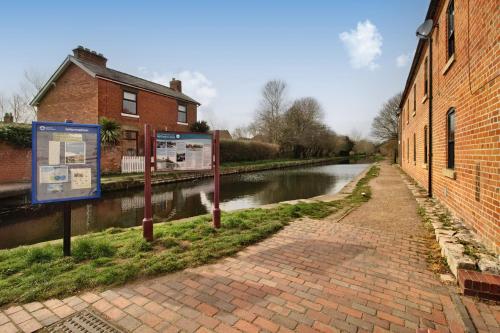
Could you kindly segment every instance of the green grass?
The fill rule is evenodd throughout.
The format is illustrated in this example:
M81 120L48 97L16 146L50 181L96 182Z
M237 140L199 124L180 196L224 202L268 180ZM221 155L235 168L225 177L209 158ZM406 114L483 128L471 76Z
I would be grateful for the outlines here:
M302 217L321 219L343 208L357 206L370 199L371 193L368 183L370 179L378 175L379 167L373 166L365 177L359 181L352 193L344 199L330 202L300 202L296 204L282 204L276 207L267 209L252 209L222 214L222 227L216 230L212 227L210 215L200 216L180 223L159 223L154 225L155 240L151 243L144 241L141 229L135 228L128 229L112 228L105 231L74 238L72 244L72 257L62 257L62 246L60 242L42 245L26 246L8 250L0 250L0 305L47 299L51 297L62 297L88 289L122 284L136 279L171 272L212 262L223 257L233 255L243 248L259 241L273 234L292 221Z

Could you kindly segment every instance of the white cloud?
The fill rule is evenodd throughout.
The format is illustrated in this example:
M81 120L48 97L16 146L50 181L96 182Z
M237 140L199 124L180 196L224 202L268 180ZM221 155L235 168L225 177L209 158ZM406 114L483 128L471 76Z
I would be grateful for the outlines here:
M396 63L397 67L406 67L410 60L410 58L409 54L405 54L407 53L399 55L396 59Z
M168 74L155 72L149 73L146 69L141 67L139 70L147 75L149 80L164 85L169 86L170 80L174 77L177 79L182 81L182 92L201 103L203 107L209 106L217 95L217 91L212 82L203 74L197 71L193 71L185 70L175 74Z
M383 39L376 26L372 24L369 20L362 22L358 22L356 29L348 32L342 32L339 37L346 47L350 57L350 63L353 68L361 68L366 67L373 70L379 67L379 66L374 60L382 54L382 41Z

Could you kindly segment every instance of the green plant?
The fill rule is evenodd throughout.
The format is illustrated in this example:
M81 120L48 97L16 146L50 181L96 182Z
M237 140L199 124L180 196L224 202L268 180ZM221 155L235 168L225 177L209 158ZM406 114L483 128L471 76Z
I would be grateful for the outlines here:
M23 124L8 124L0 126L0 141L22 148L30 148L32 143L31 132L31 125Z
M89 259L97 259L105 257L112 257L116 253L116 249L104 240L98 240L90 238L83 238L76 241L73 248L72 254L73 258L77 261L81 261Z
M120 129L121 129L120 125L117 121L104 117L99 118L99 123L101 126L101 143L104 145L112 146L117 144L119 142L121 133Z
M191 124L190 129L190 131L194 132L203 133L208 133L210 129L210 128L207 122L205 121L196 121L195 123Z

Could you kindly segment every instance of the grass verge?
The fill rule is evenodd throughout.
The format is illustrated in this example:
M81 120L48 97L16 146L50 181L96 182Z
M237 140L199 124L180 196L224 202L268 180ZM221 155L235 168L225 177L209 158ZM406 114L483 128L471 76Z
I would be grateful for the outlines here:
M18 302L27 302L55 297L62 297L88 289L122 284L136 279L171 272L212 262L220 258L234 254L243 248L259 241L276 232L292 221L302 217L321 219L343 208L357 206L368 200L371 195L369 180L377 176L379 171L378 166L373 166L364 177L359 181L350 195L344 199L330 202L300 202L296 204L284 204L268 209L252 209L222 214L222 228L216 230L212 228L210 215L202 216L178 223L159 223L154 226L154 242L150 243L143 240L141 229L130 229L112 228L102 232L75 238L72 244L72 257L62 257L62 243L54 243L38 246L26 246L8 250L0 250L0 305Z

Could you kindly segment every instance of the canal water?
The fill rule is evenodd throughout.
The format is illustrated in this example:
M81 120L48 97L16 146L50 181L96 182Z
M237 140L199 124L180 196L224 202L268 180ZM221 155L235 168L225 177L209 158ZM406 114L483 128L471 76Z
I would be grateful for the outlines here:
M225 176L221 176L221 201L220 206L222 210L230 210L255 207L267 204L296 199L303 199L325 194L333 194L338 192L351 180L363 171L369 164L337 164L283 169ZM26 198L20 197L13 201L1 201L0 206L0 248L8 248L62 238L62 219L61 206L56 205L30 206ZM112 227L130 227L142 224L144 202L143 191L139 189L105 193L100 200L72 203L72 235L79 235L102 230ZM172 220L204 214L211 212L213 200L213 179L204 179L154 186L152 198L154 217L155 221Z

